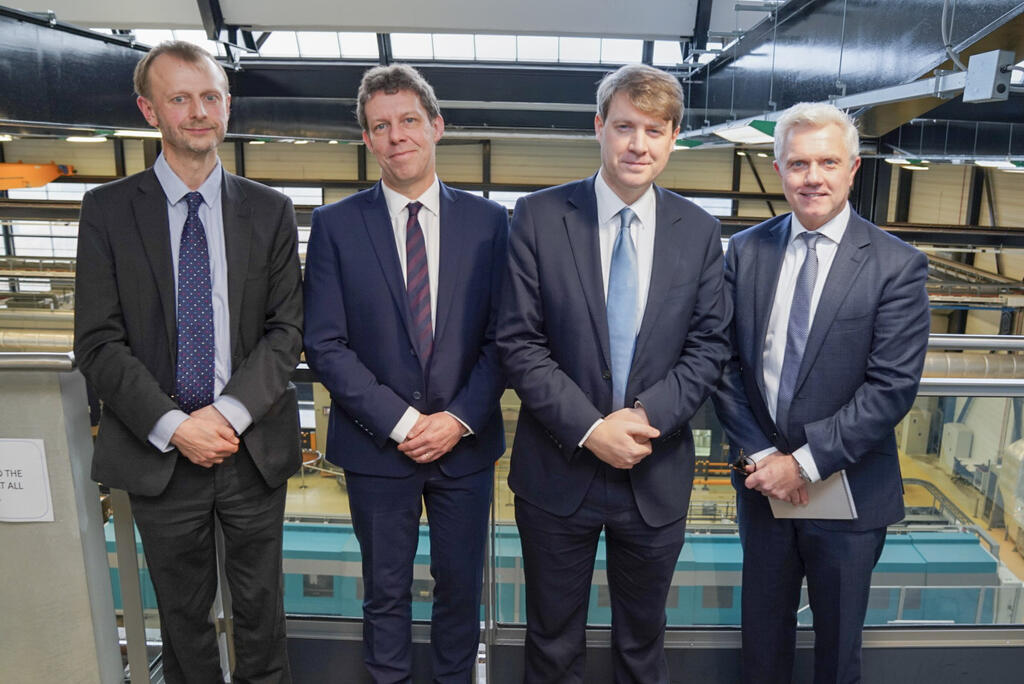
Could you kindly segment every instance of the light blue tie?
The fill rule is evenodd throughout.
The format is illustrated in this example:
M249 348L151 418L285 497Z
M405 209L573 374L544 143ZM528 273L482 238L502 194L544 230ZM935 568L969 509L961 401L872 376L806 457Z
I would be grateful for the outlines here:
M636 340L638 305L638 274L636 249L629 228L636 215L628 206L620 210L620 228L613 248L609 276L607 302L613 398L613 410L625 406L625 394Z
M785 432L790 405L792 401L796 383L809 332L810 307L818 270L818 256L816 252L816 243L820 235L810 231L800 234L806 245L806 255L798 275L791 305L784 360L780 378L776 411L776 425Z

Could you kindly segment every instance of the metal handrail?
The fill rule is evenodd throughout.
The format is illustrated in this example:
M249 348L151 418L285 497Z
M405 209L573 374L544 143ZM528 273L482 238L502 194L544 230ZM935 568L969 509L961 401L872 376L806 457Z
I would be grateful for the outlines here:
M934 350L938 349L945 350L999 350L1024 351L1024 336L998 335L967 335L933 334L929 336L928 348Z
M70 372L76 368L74 352L0 352L0 371L37 371Z

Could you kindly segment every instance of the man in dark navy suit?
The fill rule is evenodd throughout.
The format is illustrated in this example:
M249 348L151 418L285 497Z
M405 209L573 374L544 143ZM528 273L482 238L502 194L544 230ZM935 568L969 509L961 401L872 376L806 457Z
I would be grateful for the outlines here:
M364 662L375 682L410 682L411 656L411 584L423 502L429 519L431 571L435 581L431 639L434 682L466 683L474 674L478 644L482 567L495 461L504 451L504 433L498 402L505 384L495 343L496 313L507 246L507 211L495 203L449 187L436 179L434 150L445 128L433 89L412 67L395 65L371 69L362 77L357 108L364 141L381 166L382 181L370 189L314 211L306 265L306 356L332 398L326 457L345 469L353 523L363 556L364 608Z
M510 239L508 272L498 336L506 371L522 402L509 476L523 548L527 609L526 682L583 682L587 609L599 535L605 531L615 682L668 682L664 645L666 599L682 544L694 469L694 444L688 422L706 398L728 355L719 222L694 204L653 184L669 160L682 119L682 93L677 79L651 67L632 65L608 75L598 88L595 130L601 149L601 167L596 176L529 195L517 202Z
M923 364L930 322L926 290L927 260L923 254L856 215L847 199L859 164L857 130L847 115L829 104L799 104L782 114L775 129L775 164L792 211L733 236L726 257L727 292L734 305L732 332L734 353L716 396L716 407L734 453L749 474L734 476L744 557L742 598L744 682L780 684L791 682L795 640L796 613L804 576L814 620L816 684L860 682L861 632L867 608L871 574L884 546L886 526L903 518L902 485L893 428L913 404ZM855 519L774 518L770 497L802 507L809 499L808 485L833 476L848 478Z

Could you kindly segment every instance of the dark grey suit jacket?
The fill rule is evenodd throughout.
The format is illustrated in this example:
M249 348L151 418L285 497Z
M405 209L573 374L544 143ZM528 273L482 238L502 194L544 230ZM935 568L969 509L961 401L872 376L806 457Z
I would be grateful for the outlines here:
M523 401L514 441L509 484L518 497L560 517L573 513L581 503L600 462L591 452L576 446L594 422L613 410L609 338L600 254L594 177L538 192L518 200L511 225L508 270L498 328L498 344L510 382ZM663 526L686 515L694 470L694 444L688 422L711 391L728 356L728 304L723 295L722 258L719 222L688 200L656 186L656 231L649 294L626 389L627 406L638 398L661 437L652 443L653 452L628 472L640 514L650 526Z
M855 521L818 521L819 526L865 531L895 522L903 518L902 485L893 428L914 402L926 351L930 319L926 289L927 259L924 254L853 213L832 264L810 330L786 425L775 425L764 399L762 354L765 337L790 228L790 215L777 217L739 233L730 240L725 269L728 294L734 304L732 331L734 354L725 371L716 398L716 410L731 443L734 457L741 450L749 454L772 446L787 454L808 443L822 479L845 468L859 516Z
M75 356L79 367L103 403L92 468L94 480L147 497L161 493L168 483L179 452L161 453L148 442L148 434L161 416L175 408L176 304L166 199L155 173L150 169L89 191L83 199L79 228L76 282ZM302 300L295 217L290 199L272 189L225 172L222 187L222 207L227 261L232 374L223 392L245 404L254 422L240 437L268 485L277 487L300 466L296 394L289 381L301 351Z

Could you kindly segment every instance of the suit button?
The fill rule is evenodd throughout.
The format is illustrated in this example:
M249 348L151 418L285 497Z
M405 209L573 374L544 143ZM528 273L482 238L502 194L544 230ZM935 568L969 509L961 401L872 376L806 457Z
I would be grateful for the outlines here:
M416 400L418 400L422 398L422 394L418 391L414 391L412 397Z
M416 352L414 348L410 346L409 351L410 355L415 357L416 356Z
M776 441L778 439L778 435L776 432L772 432L774 433L771 433L770 438L772 441Z
M602 378L605 380L610 380L612 376L610 370L606 369L602 371Z

